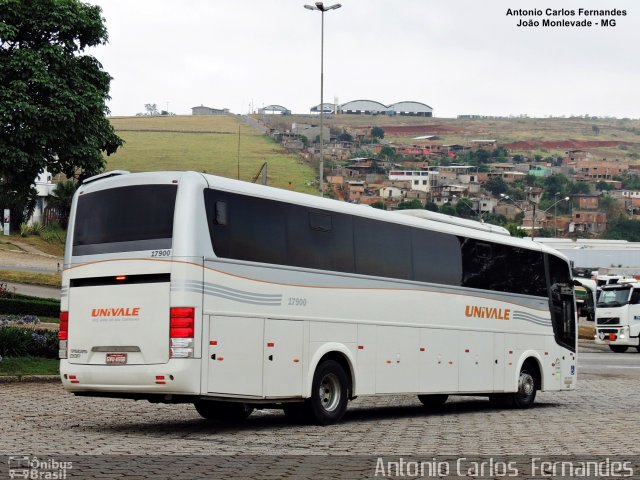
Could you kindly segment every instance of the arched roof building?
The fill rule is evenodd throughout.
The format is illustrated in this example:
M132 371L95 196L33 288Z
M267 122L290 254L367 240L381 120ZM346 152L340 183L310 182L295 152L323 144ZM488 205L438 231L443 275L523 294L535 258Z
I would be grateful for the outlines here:
M393 110L395 114L399 115L422 116L431 117L433 113L433 108L423 103L414 101L402 101L389 105L389 109Z
M373 114L419 116L429 117L433 117L433 108L423 103L414 101L405 101L397 102L388 106L373 100L360 99L351 101L337 106L338 113L343 114Z
M385 105L379 102L372 100L366 100L362 99L360 100L356 100L344 103L338 107L338 113L347 114L388 114L389 108Z
M259 114L269 113L273 114L275 113L279 113L285 115L289 115L291 114L291 110L287 109L287 108L280 105L269 105L267 106L262 108L258 110Z

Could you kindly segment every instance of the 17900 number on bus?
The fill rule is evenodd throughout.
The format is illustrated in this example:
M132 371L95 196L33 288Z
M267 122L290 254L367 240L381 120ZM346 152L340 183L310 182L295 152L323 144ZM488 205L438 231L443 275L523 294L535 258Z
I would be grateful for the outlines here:
M290 306L294 306L305 307L307 304L307 300L306 298L294 297L289 297L288 304Z

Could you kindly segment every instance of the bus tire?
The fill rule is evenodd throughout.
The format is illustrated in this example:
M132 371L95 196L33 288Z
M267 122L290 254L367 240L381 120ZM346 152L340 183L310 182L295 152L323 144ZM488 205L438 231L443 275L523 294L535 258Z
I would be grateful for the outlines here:
M623 353L627 351L628 350L628 346L622 345L609 345L610 350L615 353Z
M305 417L310 422L321 426L337 423L342 417L346 411L348 399L348 380L346 374L340 364L333 360L325 360L317 368L314 374L312 385L311 397L305 403Z
M443 406L447 400L449 396L448 394L433 394L429 395L418 395L418 398L423 405L425 407L434 409Z
M524 409L529 408L534 402L539 385L537 385L535 373L531 370L530 365L525 364L522 368L518 380L518 390L511 395L512 404L515 408Z
M243 403L200 400L195 400L194 406L198 413L204 418L211 421L226 422L231 423L243 421L253 412L253 407Z

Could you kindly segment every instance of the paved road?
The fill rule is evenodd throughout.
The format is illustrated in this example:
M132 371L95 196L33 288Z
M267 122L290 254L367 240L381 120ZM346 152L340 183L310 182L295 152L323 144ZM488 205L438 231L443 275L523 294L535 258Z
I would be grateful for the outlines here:
M51 298L59 300L61 297L60 288L32 285L18 284L9 282L5 282L9 291L17 293L36 297L45 298Z
M620 376L631 376L636 378L640 378L640 355L635 347L630 347L628 351L624 353L614 353L605 345L598 345L591 342L582 344L578 357L578 370L580 374L607 376L613 375Z
M62 258L40 255L31 253L0 250L0 270L9 270L33 272L44 273L53 273L60 272L63 266L63 262Z
M203 472L211 478L234 477L280 478L293 475L297 478L360 478L374 475L376 456L383 455L397 461L400 456L430 461L435 456L458 457L462 454L520 459L524 456L566 455L622 455L626 460L640 458L640 429L628 427L637 423L638 395L640 388L640 354L613 355L598 347L585 347L582 354L578 391L563 393L539 393L534 409L524 411L495 408L482 397L456 397L438 411L426 411L413 396L392 396L358 399L351 403L343 423L325 428L290 423L279 410L256 411L242 426L226 426L210 423L200 418L191 405L156 405L143 401L75 397L63 391L59 384L6 384L0 386L0 453L36 454L41 458L64 455L90 455L86 457L73 457L78 472L85 468L81 476L89 477L88 471L109 479L111 475L144 475L167 474L167 458L178 459L187 471L181 478L196 478ZM261 467L260 475L242 469ZM117 455L140 455L125 459ZM622 374L611 368L615 363Z

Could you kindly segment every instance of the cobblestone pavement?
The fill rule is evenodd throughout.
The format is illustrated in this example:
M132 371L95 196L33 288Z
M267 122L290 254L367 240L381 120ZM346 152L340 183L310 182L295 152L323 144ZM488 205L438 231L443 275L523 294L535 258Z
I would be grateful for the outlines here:
M533 456L539 456L548 461L560 460L585 461L595 454L599 462L619 461L633 472L631 478L640 478L640 432L636 427L640 377L632 376L581 375L578 391L562 393L540 393L533 408L525 411L495 408L482 397L454 397L440 411L426 411L414 396L393 396L358 399L352 402L342 423L324 428L290 423L279 409L254 412L245 423L234 426L224 426L204 421L191 405L156 405L141 401L76 397L65 392L58 383L12 383L0 385L0 478L42 478L48 472L50 478L139 478L172 479L177 478L358 479L394 476L388 470L378 471L382 455L386 461L413 460L415 469L395 478L439 477L444 478L500 478L505 471L486 470L484 475L464 473L472 465L483 465L466 459L461 472L458 467L459 457L477 458L486 464L496 459L515 462L519 478L541 478L531 473ZM12 469L16 458L29 458L32 466L36 458L46 466L28 470ZM447 472L417 470L416 460L446 466ZM59 470L64 461L68 461L69 470Z
M506 410L493 407L482 397L461 397L450 400L441 411L427 412L413 396L393 396L358 399L352 402L342 423L324 428L289 423L280 410L255 411L247 421L238 426L221 426L203 421L191 405L156 405L143 401L75 397L67 393L56 383L16 383L0 385L0 454L84 454L195 455L199 454L298 455L457 455L464 453L492 455L622 454L640 456L640 430L636 428L640 379L636 377L583 376L579 381L579 391L563 393L540 393L533 408L529 410Z

